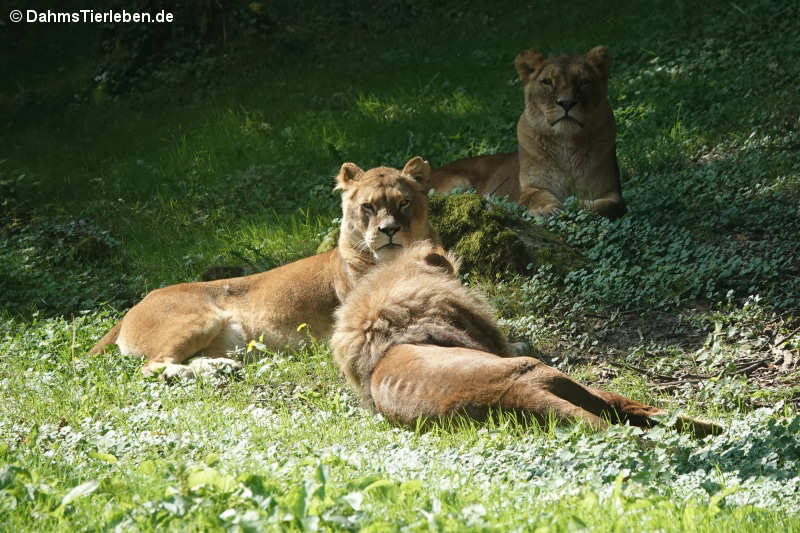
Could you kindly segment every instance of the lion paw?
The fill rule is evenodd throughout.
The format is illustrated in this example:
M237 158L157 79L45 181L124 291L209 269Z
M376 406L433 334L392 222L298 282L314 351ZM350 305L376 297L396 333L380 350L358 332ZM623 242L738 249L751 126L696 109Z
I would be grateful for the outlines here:
M220 357L216 358L196 357L190 360L187 366L193 370L197 374L202 374L208 376L214 376L222 374L232 374L242 368L241 362L228 358Z
M532 350L532 346L529 342L521 341L517 342L510 343L511 349L511 355L516 357L521 356L526 356L530 354Z
M564 212L564 206L560 203L549 203L539 207L533 208L529 208L528 212L535 216L540 217L549 218L557 215Z
M208 377L217 377L223 375L231 375L242 368L241 362L228 358L223 358L195 357L186 364L164 363L153 363L145 365L142 369L142 374L146 377L152 377L158 375L161 379L169 381L177 379L194 379L202 375Z

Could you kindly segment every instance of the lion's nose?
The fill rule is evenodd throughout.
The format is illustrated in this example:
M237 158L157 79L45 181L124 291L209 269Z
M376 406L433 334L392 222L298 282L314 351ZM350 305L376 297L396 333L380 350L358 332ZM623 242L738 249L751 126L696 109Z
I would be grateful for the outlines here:
M576 100L572 100L560 99L562 100L557 100L557 104L562 107L565 111L565 112L569 112L571 108L573 108L579 102Z
M392 222L390 223L386 223L379 226L379 231L385 234L390 238L400 230L401 226L396 223Z

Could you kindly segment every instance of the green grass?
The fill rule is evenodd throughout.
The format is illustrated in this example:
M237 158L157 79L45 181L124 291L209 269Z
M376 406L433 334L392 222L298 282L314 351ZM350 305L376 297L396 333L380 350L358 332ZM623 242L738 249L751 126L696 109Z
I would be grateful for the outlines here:
M798 531L800 498L799 335L790 336L800 324L800 158L797 151L800 99L792 82L800 72L797 5L778 2L688 4L660 1L632 5L614 17L603 2L572 4L586 17L564 16L563 2L509 5L499 14L480 5L417 6L420 16L387 20L362 8L338 33L312 14L282 57L242 37L209 71L202 57L175 70L155 66L131 94L115 94L94 86L96 28L28 27L0 66L15 74L0 81L0 403L0 529L12 531L95 529L152 530L300 530ZM113 354L89 359L83 354L142 294L160 285L197 279L209 266L226 264L261 270L312 254L339 211L332 179L342 162L399 166L411 155L424 155L435 166L460 157L513 149L522 99L513 68L513 56L524 48L577 53L602 42L615 54L609 91L619 126L618 153L630 215L613 223L572 209L544 224L586 255L591 264L564 277L545 269L512 279L469 276L492 297L513 340L527 340L540 357L581 379L647 402L718 420L730 429L700 443L670 431L618 428L596 436L581 428L519 427L512 419L481 427L466 422L425 432L399 429L363 410L336 371L327 347L313 341L297 352L268 354L246 366L241 376L172 384L141 378L138 361Z

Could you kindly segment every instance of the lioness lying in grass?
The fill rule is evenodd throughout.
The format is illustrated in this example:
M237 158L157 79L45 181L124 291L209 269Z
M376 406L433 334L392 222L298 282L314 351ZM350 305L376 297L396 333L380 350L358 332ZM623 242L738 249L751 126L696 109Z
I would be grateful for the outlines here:
M239 362L228 357L229 353L247 345L250 340L261 338L269 348L276 349L298 345L306 336L297 330L299 325L306 324L317 338L328 338L333 322L333 311L359 278L376 265L395 256L397 252L419 240L436 238L435 232L428 222L427 189L430 167L421 157L414 157L400 170L387 167L374 168L365 172L353 163L343 164L338 175L336 188L342 190L342 222L337 248L259 274L215 281L177 284L154 290L128 312L91 350L90 355L99 353L115 342L123 354L140 356L146 359L143 371L147 376L163 369L166 376L193 376L197 370L210 371L217 365L240 366ZM194 357L190 364L183 363Z

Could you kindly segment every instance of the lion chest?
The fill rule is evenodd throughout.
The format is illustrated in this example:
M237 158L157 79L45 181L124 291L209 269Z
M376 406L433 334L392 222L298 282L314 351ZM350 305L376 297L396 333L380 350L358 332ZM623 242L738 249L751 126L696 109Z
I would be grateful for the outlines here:
M608 159L614 157L613 143L609 146L605 143L593 143L585 144L558 137L540 139L533 146L521 147L523 157L520 162L520 185L544 188L551 192L562 202L569 196L575 196L581 199L592 199L605 192L606 184L610 176L606 175L613 166L608 164Z

